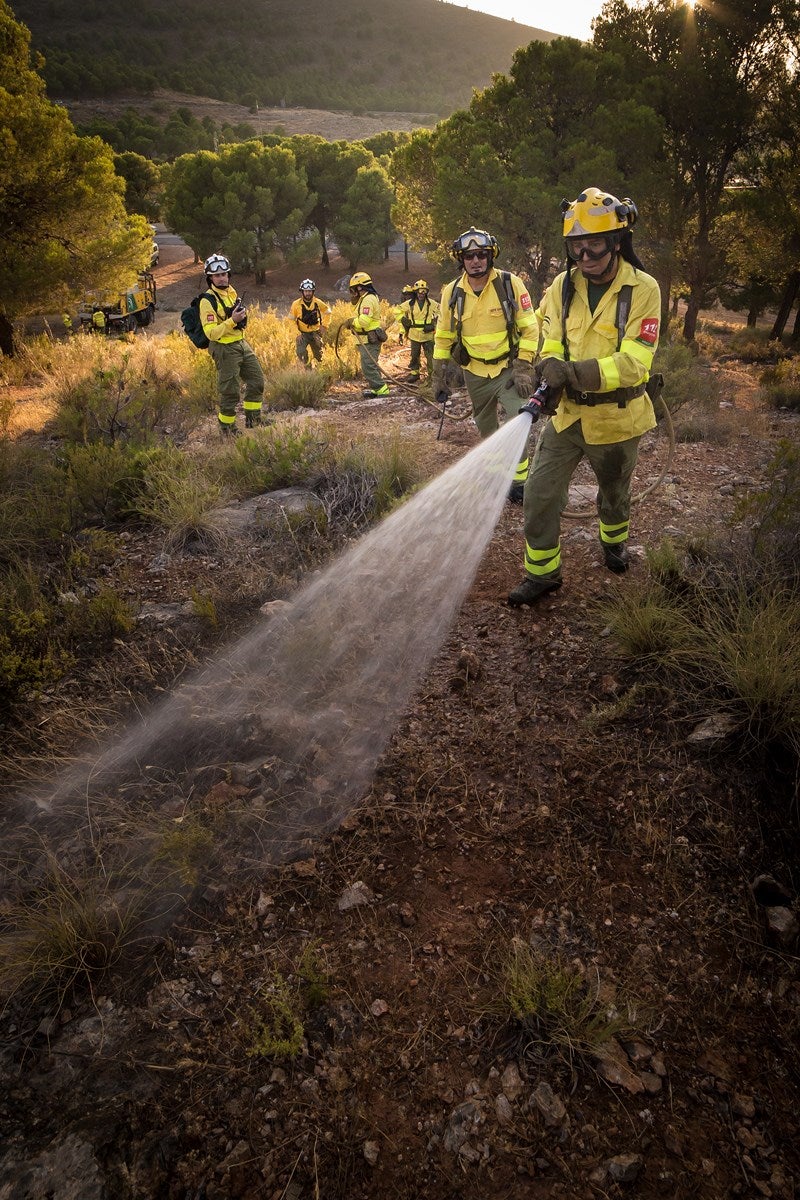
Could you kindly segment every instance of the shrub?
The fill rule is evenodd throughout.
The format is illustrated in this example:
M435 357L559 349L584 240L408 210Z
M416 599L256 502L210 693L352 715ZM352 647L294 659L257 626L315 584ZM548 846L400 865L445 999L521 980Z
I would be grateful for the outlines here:
M663 373L665 382L662 397L672 415L691 402L694 407L705 411L717 409L719 396L718 386L706 361L698 358L685 343L677 341L663 343L659 346L654 363L654 371Z
M399 430L395 429L388 437L366 444L351 445L337 450L334 461L319 487L330 525L336 527L360 528L369 524L390 510L401 496L411 490L419 481L421 473L418 457L414 444L403 438Z
M295 367L276 372L267 379L264 396L266 408L273 411L287 411L299 408L328 408L323 399L330 385L330 375L326 370L310 371Z
M136 501L136 510L141 516L164 528L166 547L171 550L181 549L192 542L199 542L209 547L219 545L219 531L215 514L222 495L221 486L209 477L199 465L177 451L162 450L145 465L143 494Z
M329 453L326 441L315 431L301 425L288 424L279 426L273 425L256 429L226 447L209 462L208 471L226 491L239 498L256 495L282 487L302 484L319 473Z
M142 489L146 459L137 449L118 442L108 444L99 442L89 445L75 445L67 448L64 455L66 475L65 496L72 528L78 528L88 523L107 524L120 520L129 515L136 495Z
M276 971L271 980L264 988L260 1000L260 1009L252 1014L256 1024L256 1031L248 1051L249 1055L282 1059L295 1058L302 1048L305 1032L302 1017L302 1001L296 989L292 987L285 977Z
M535 950L520 938L514 938L504 957L498 982L500 1011L518 1024L526 1049L539 1060L555 1054L571 1066L575 1057L591 1056L619 1032L632 1031L629 1018L600 1000L597 992L573 966L543 951Z
M768 406L774 408L785 408L795 411L800 411L800 357L794 357L780 362L763 373L760 380Z
M52 683L61 676L70 664L70 658L54 642L51 632L53 609L42 593L39 579L30 567L11 573L0 586L0 710L8 707L22 695Z
M65 624L65 634L69 641L82 648L88 645L105 644L131 631L134 625L134 614L131 606L110 587L102 586L96 595L80 598L78 603L68 608Z
M112 893L109 879L72 878L54 861L45 883L32 895L6 909L0 921L0 996L20 995L62 1002L74 988L83 987L93 991L101 979L120 962L126 949L132 945L138 922L137 905L119 892Z

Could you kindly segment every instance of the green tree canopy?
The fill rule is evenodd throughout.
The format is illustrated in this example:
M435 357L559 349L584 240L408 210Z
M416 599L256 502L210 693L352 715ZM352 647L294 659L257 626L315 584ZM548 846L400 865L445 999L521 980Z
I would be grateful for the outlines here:
M293 152L285 146L266 146L257 140L223 146L217 154L205 151L182 156L165 169L164 211L166 223L179 233L199 256L204 257L216 250L225 250L237 271L255 271L257 281L263 281L264 273L290 238L307 225L313 199L308 189L304 170L298 164Z
M4 233L5 269L0 277L0 350L13 354L13 319L38 311L53 311L67 304L86 288L109 290L124 287L149 260L152 235L144 217L126 215L123 199L125 183L115 174L112 150L97 138L78 138L65 110L47 100L38 70L42 62L31 60L29 33L13 16L5 0L0 0L0 225Z
M388 248L394 233L390 216L392 197L392 187L386 172L376 161L373 165L360 167L348 191L333 224L333 231L341 255L348 260L351 269L380 258Z
M114 163L117 174L124 180L125 186L124 200L127 213L143 214L149 221L157 220L160 213L161 175L158 166L147 158L134 152L124 152L114 155Z
M309 189L313 193L314 203L308 215L308 224L317 230L321 243L322 265L328 267L327 236L338 218L359 169L374 163L374 155L361 144L342 141L330 142L316 135L300 135L285 139L284 144L290 148L305 171Z

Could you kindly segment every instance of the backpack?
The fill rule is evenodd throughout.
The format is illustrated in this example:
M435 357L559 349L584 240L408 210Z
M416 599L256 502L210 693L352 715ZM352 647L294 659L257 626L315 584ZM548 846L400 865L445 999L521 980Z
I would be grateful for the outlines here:
M209 290L193 298L189 306L183 309L180 315L181 322L186 335L195 346L201 349L209 348L209 341L204 332L199 311L199 304L201 299L205 298L209 300L219 316L219 306L216 298Z
M492 360L482 359L475 360L487 363L494 363L507 358L510 364L516 356L518 340L516 334L515 318L517 306L509 271L502 271L492 281L504 314L509 347L509 351ZM451 330L455 329L455 339L451 353L454 360L463 366L469 365L470 357L463 348L461 338L462 319L465 297L464 289L457 284L453 289L450 300L450 312Z

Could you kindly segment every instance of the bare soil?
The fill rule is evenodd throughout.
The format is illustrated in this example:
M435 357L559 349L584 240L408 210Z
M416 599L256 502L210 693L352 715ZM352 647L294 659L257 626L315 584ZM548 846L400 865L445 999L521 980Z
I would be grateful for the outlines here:
M797 816L785 807L779 771L726 748L687 740L703 716L620 662L599 604L645 577L644 549L672 537L734 536L736 499L759 484L779 437L797 438L797 416L762 411L752 371L730 362L716 369L724 387L718 439L679 445L662 485L634 510L632 570L621 581L603 570L593 515L563 522L565 586L532 610L510 610L505 595L522 575L522 511L507 505L454 628L389 745L368 795L334 835L308 847L304 857L243 887L220 878L204 880L181 922L135 966L49 1008L10 1005L2 1016L0 1058L7 1091L0 1108L6 1150L0 1156L0 1197L163 1200L402 1200L523 1200L616 1197L728 1200L729 1196L794 1198L800 1178L797 945L775 945L750 883L766 871L796 897ZM609 1047L610 1061L555 1042L552 1027L512 1020L501 965L517 939L580 977L601 1010L627 1013L633 1030ZM424 435L430 472L441 470L477 441L470 422L447 422L438 442L436 414L398 386L380 403L362 400L357 386L336 388L332 416L355 436L401 423ZM324 962L326 983L302 1015L303 1043L294 1058L254 1054L265 993L278 970L292 979L310 941ZM225 584L226 561L173 559L158 574L148 570L161 546L138 535L130 541L129 581L138 601L186 600L198 577L211 571ZM161 253L158 334L198 287L197 268L179 248ZM644 442L636 490L659 477L668 448L662 434ZM86 705L100 686L91 671L63 689L60 704ZM264 302L280 303L294 295L294 271L269 278ZM164 641L162 652L176 674L199 647ZM380 290L398 291L405 274L394 262L373 272ZM340 900L357 882L365 903L345 909ZM48 717L44 704L25 717L34 733ZM399 373L406 351L395 346L386 361ZM169 675L153 655L151 681ZM342 272L335 264L320 290Z

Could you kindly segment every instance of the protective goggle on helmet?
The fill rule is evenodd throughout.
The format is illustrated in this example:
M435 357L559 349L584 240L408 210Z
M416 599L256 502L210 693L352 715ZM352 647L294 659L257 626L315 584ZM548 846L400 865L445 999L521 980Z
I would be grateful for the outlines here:
M230 273L231 269L229 260L224 256L217 254L213 254L204 261L204 274Z
M416 291L422 290L429 291L427 281L420 279L413 284L413 290Z
M469 250L487 251L490 263L499 253L499 246L495 238L488 232L471 227L454 240L451 246L451 254L459 263L463 263L464 256Z
M315 283L311 278L307 278L302 280L298 289L302 292L309 290L311 291L315 291Z

